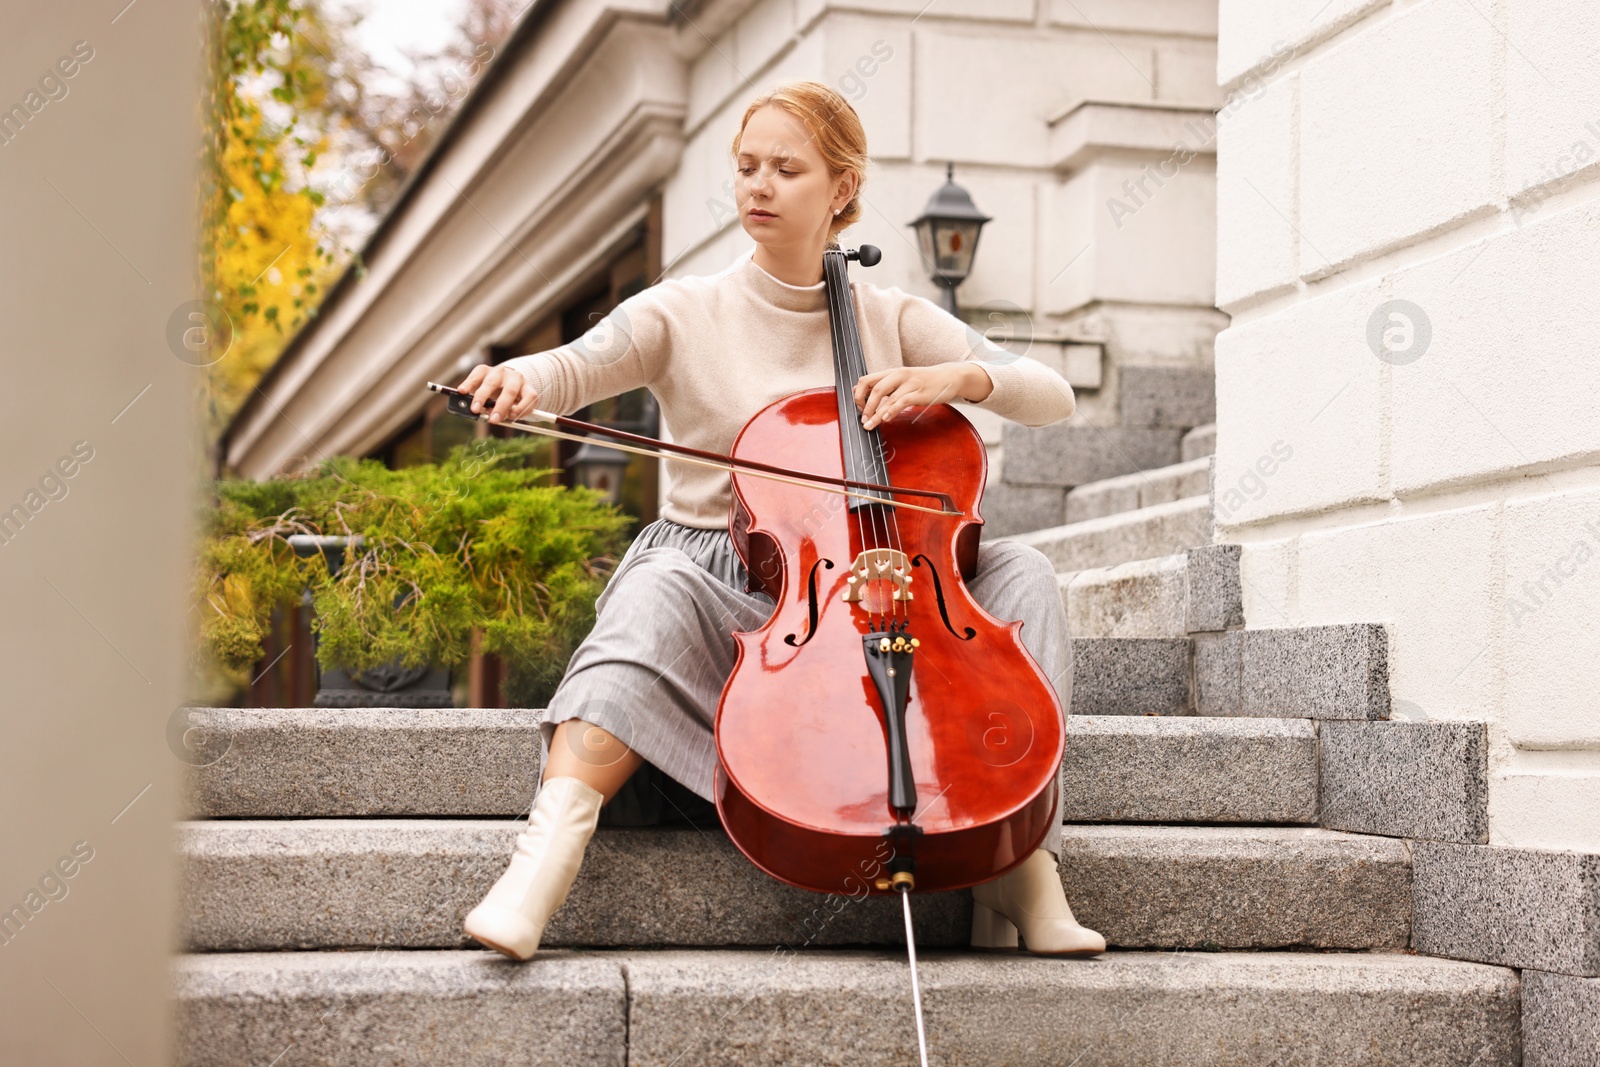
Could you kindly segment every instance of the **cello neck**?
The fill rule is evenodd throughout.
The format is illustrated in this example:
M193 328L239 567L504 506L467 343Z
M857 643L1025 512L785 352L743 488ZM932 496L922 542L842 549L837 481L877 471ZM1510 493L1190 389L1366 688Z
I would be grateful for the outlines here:
M844 472L846 477L883 484L889 481L881 438L877 430L863 429L852 391L856 381L867 372L847 272L848 255L841 248L830 246L823 252L825 289L827 293ZM854 512L872 501L854 496L847 505ZM879 490L868 495L888 500L893 497Z

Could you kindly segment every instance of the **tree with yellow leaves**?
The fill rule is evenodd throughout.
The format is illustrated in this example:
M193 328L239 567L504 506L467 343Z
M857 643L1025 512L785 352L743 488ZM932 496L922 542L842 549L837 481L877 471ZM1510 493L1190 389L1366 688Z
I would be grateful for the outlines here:
M225 356L209 367L210 408L215 429L240 406L247 394L279 354L296 326L315 310L322 291L339 269L333 254L320 242L312 225L317 203L303 191L288 191L281 185L264 185L255 179L251 146L262 120L258 113L239 117L243 137L228 140L222 166L231 188L209 260L211 297L233 323L233 341Z
M363 67L332 58L352 54L342 26L328 19L315 4L278 0L214 0L208 8L209 81L201 205L202 230L200 277L212 309L212 328L231 330L231 345L210 352L207 387L210 432L219 431L305 319L315 312L322 294L351 256L328 240L314 222L325 197L307 180L311 169L345 115L330 101L347 94L348 83Z
M437 55L420 58L417 81L397 96L374 91L376 64L353 43L351 31L362 15L323 7L319 0L211 0L207 9L208 87L202 185L200 282L209 304L209 329L201 336L202 362L207 363L208 437L215 438L306 319L315 314L329 286L352 260L358 275L365 271L358 252L343 247L322 210L326 198L312 179L319 157L335 162L334 211L351 202L381 212L390 206L408 174L420 163L515 22L522 0L468 0L458 28L459 40L445 41ZM432 83L441 79L454 90L443 94ZM359 156L371 156L375 166L356 165ZM232 332L225 350L218 330Z

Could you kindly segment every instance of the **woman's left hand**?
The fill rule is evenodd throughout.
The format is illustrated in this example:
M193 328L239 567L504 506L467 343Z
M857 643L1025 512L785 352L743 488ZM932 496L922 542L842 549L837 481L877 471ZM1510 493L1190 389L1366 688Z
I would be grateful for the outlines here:
M986 371L971 361L955 361L924 367L904 367L866 374L858 379L853 390L855 402L863 417L863 428L869 430L894 417L909 406L921 406L958 401L978 402L986 398L994 387Z

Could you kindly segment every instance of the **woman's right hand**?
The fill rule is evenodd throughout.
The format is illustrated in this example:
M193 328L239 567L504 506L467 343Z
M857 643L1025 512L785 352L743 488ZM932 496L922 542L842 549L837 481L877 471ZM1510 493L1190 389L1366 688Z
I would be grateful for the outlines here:
M473 369L457 388L461 391L474 393L471 408L474 413L482 413L492 400L493 408L489 411L488 422L497 423L518 420L536 407L538 396L531 383L519 372L506 366L489 366L480 364Z

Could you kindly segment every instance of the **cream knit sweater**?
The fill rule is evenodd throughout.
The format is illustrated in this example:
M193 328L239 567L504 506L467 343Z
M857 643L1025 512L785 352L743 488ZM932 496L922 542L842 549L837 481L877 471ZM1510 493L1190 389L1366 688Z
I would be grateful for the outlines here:
M665 280L628 298L578 340L561 347L508 360L504 365L522 373L538 391L537 407L565 416L588 404L644 385L659 403L668 440L726 455L743 425L766 404L797 391L835 384L825 282L796 287L777 279L753 261L753 248L717 274ZM868 372L966 359L978 361L994 383L992 393L974 405L1031 427L1050 424L1072 415L1076 403L1069 383L1042 362L1001 349L927 298L863 281L859 264L851 266L851 281L864 357ZM728 472L665 458L666 492L662 516L693 528L727 528L732 497Z

